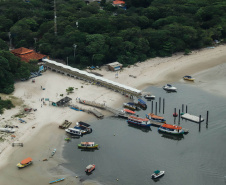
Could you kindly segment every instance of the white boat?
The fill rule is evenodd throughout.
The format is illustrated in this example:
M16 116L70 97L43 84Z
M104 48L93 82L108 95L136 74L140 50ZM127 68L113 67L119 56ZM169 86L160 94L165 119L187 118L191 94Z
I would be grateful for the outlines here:
M78 136L82 136L82 134L81 130L73 128L69 128L64 130L66 131L66 132L72 135Z
M155 99L155 96L154 95L146 94L148 95L144 95L144 98L148 100Z
M2 132L13 133L15 132L15 129L11 128L0 128L1 133Z
M177 88L169 84L165 84L167 85L163 86L163 89L167 91L172 91L173 92L177 91Z
M164 124L158 128L158 132L159 131L171 134L176 134L177 135L184 134L184 130L182 130L182 127L174 125L166 124Z
M161 171L158 170L154 171L154 173L150 176L154 179L158 178L164 175L165 171Z

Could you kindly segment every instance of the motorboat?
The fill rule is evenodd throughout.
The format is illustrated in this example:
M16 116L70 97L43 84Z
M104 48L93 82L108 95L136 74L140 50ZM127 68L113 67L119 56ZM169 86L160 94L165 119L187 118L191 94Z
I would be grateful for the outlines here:
M196 79L192 77L193 76L187 75L183 77L184 80L193 81Z
M64 130L66 131L66 132L72 135L77 136L82 136L82 134L81 130L74 128L69 128Z
M61 178L53 181L50 181L49 184L51 184L63 181L64 179L65 178Z
M125 109L121 110L121 112L129 114L135 114L137 113L133 111L128 109Z
M165 171L156 170L157 171L153 171L155 172L150 176L154 179L158 178L164 175Z
M129 109L132 110L136 110L137 109L135 105L132 105L128 103L124 103L123 105L124 107Z
M155 98L155 96L154 95L146 94L148 95L144 95L144 98L148 100L156 99Z
M85 170L86 173L91 173L94 169L95 171L95 165L93 164L91 164L87 166Z
M21 169L22 168L26 167L31 164L32 164L32 158L29 157L23 160L19 163L18 162L17 167Z
M166 133L173 134L177 135L184 134L184 129L183 131L182 127L176 125L164 124L158 128L158 131L164 132Z
M77 122L75 127L73 128L80 130L82 134L91 133L92 132L92 128L89 128L90 125L84 122L80 121L81 122Z
M163 86L163 89L167 91L176 92L177 90L178 89L170 84L165 84L167 85Z
M165 123L166 121L164 118L164 117L156 115L152 113L149 113L147 116L147 118L151 120L156 122Z
M13 133L15 132L15 129L11 128L0 128L1 133L2 132Z
M141 99L138 99L138 105L141 107L146 109L147 107L147 105L145 101Z
M95 142L82 142L79 144L78 145L79 148L92 149L98 148L98 144L95 144Z
M142 118L134 116L129 116L127 122L130 124L139 126L144 127L150 127L151 125L150 120L146 118Z

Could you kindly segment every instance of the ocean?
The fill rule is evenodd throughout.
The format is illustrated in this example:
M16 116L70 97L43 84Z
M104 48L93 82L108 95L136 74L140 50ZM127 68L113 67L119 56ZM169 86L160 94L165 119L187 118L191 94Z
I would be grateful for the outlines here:
M93 129L92 133L79 138L74 138L64 146L63 157L69 162L62 165L72 171L83 181L93 181L108 185L118 184L119 185L147 185L157 183L161 185L219 185L226 184L226 167L225 163L226 149L225 145L226 137L226 97L221 93L215 93L216 89L209 88L206 91L207 84L215 84L215 88L219 82L218 92L222 92L221 85L226 82L226 76L220 72L216 72L216 70L225 70L225 65L201 73L195 74L196 81L194 83L181 80L172 84L179 90L175 93L168 93L163 90L161 86L151 86L143 91L150 92L157 97L153 102L153 111L151 101L146 101L148 106L146 110L137 111L137 114L142 117L151 112L155 113L155 106L157 101L157 112L159 116L164 116L168 124L178 124L184 128L189 129L189 133L181 137L159 133L156 127L152 126L150 130L129 126L125 119L114 117L107 117L101 120L95 120L89 123ZM201 124L201 128L199 131L199 124L197 123L180 119L180 124L177 116L175 121L173 115L174 109L182 111L182 104L184 104L184 113L187 105L187 112L197 116L201 115L205 120ZM98 150L83 151L76 146L83 141L93 141L100 146ZM165 175L154 182L151 178L151 174L156 170L161 170L165 171ZM97 169L90 175L86 175L85 168L89 164L95 164ZM206 123L206 116L208 110L209 112L208 126ZM161 108L159 112L159 98L161 98ZM163 97L165 100L165 106L163 115ZM210 74L215 74L213 79Z

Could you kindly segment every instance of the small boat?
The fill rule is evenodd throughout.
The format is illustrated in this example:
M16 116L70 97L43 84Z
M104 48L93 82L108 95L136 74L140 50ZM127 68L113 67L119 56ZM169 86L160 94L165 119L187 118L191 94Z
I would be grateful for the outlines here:
M86 173L91 173L94 169L95 171L95 165L93 164L91 164L87 166L85 170Z
M155 96L154 95L146 94L148 95L144 95L144 98L148 100L156 99L155 98Z
M73 128L69 128L64 130L66 131L66 132L72 135L77 136L82 136L82 134L81 130Z
M177 135L182 134L184 134L184 130L182 130L182 127L174 125L166 124L164 124L158 128L158 132L159 131L163 132Z
M137 109L135 105L132 105L128 103L124 103L123 106L131 110L136 110Z
M154 171L154 173L150 176L154 179L158 178L164 175L165 171L161 171L158 170Z
M121 110L121 112L131 114L135 114L137 113L133 111L128 109L125 109Z
M147 105L145 101L141 99L138 99L138 105L143 108L147 108Z
M0 128L1 133L2 132L13 133L15 132L15 129L11 128Z
M71 138L65 138L65 141L71 141Z
M50 181L49 184L51 184L63 181L65 179L63 178L55 180L54 181Z
M98 148L98 144L96 144L93 142L82 142L79 144L78 145L79 148L91 149Z
M92 132L92 128L89 128L90 125L84 122L80 122L82 121L78 122L77 122L75 127L73 128L80 130L82 134L91 133Z
M193 81L196 79L192 77L193 76L187 75L183 77L184 80Z
M159 116L152 113L149 113L147 116L147 118L151 120L156 122L165 123L166 121L164 118L164 117Z
M31 164L32 164L32 158L29 157L23 160L19 163L17 165L18 168L23 168Z
M51 157L53 157L56 152L56 149L54 149L51 154Z
M131 124L143 127L150 127L151 125L150 120L146 118L142 118L134 116L129 116L127 121L130 125Z
M163 89L167 91L176 92L177 90L177 88L169 84L165 84L167 85L163 86Z

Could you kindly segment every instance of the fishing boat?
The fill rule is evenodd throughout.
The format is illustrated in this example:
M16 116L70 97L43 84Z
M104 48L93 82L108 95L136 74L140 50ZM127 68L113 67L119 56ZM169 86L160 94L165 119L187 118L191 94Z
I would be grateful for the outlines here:
M146 118L142 118L134 116L129 116L127 121L130 125L131 124L143 127L150 127L151 125L150 120Z
M53 181L50 181L49 184L51 184L63 181L64 179L65 178L61 178Z
M32 164L32 158L29 157L23 160L19 163L18 162L17 166L19 169L26 167L31 164Z
M147 116L147 118L151 120L156 122L165 123L166 119L165 121L164 117L159 116L152 113L149 113Z
M193 76L187 75L183 77L184 80L193 81L196 79L192 77Z
M80 130L82 134L91 133L92 132L92 128L89 128L90 125L84 122L80 122L82 121L78 122L77 122L75 127L73 128Z
M158 128L158 132L159 131L163 132L177 135L184 134L184 130L182 130L182 127L174 125L166 124L164 124Z
M154 179L158 178L164 175L165 171L156 170L157 171L153 171L155 172L150 176Z
M98 148L98 144L95 144L95 142L82 142L79 144L78 145L79 148L92 149Z
M136 110L137 109L135 105L132 105L128 103L123 103L123 105L124 107L129 109L132 110Z
M66 132L72 135L77 136L82 136L82 134L81 130L73 128L69 128L64 130L66 131Z
M91 173L94 169L95 171L95 165L93 164L91 164L87 166L85 170L86 173Z
M145 101L141 99L138 99L138 105L143 108L147 108L147 105Z
M128 109L125 109L121 110L121 112L131 114L135 114L137 113L133 111Z
M178 91L176 90L178 89L170 84L165 84L167 85L163 86L163 89L167 91L174 92Z
M148 95L144 95L144 98L148 100L156 99L155 98L155 96L154 95L146 94Z
M11 128L0 128L1 133L2 132L13 133L15 132L15 129Z

